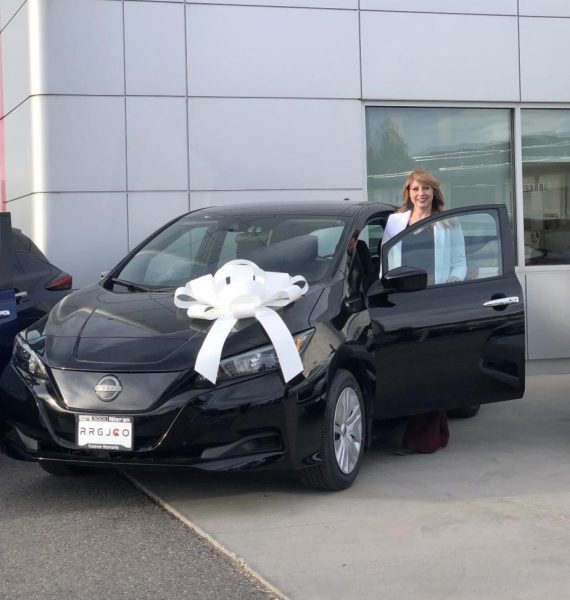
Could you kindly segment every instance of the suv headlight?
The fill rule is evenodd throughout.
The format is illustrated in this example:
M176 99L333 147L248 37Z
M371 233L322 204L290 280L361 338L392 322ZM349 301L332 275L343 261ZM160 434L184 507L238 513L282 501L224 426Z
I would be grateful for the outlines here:
M220 362L220 368L218 374L218 381L226 380L230 378L254 374L277 369L279 366L279 361L273 345L267 345L248 352L225 359ZM292 337L300 354L312 336L314 330L312 329Z
M14 343L12 359L14 364L18 369L35 378L45 380L49 379L46 369L38 356L30 347L27 343L21 332L16 337Z

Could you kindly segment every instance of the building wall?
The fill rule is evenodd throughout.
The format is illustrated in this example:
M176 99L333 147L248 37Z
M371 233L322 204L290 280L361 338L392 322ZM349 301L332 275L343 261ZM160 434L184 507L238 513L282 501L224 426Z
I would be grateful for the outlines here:
M368 103L402 103L435 105L452 102L514 107L543 103L570 107L570 79L564 75L570 48L570 6L566 0L274 0L1 0L0 23L4 68L4 126L6 165L6 204L15 224L28 232L55 263L74 274L77 286L94 280L155 228L182 212L203 206L264 198L280 202L306 198L366 198L364 106ZM552 328L544 298L570 285L570 269L563 267L554 273L519 268L529 303L538 312L528 329L539 337L529 340L529 355L539 359L548 343L543 327ZM565 337L570 331L553 324L561 341L549 352L570 357ZM517 207L522 213L522 183L518 181Z

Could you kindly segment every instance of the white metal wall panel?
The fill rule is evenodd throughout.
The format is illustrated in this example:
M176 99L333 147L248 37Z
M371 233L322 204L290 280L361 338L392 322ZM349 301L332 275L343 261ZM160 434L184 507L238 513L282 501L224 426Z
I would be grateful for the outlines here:
M567 0L519 0L519 15L524 16L537 16L570 17L570 2Z
M186 116L186 100L182 98L131 97L127 99L127 150L128 184L129 190L188 190L188 164Z
M360 188L362 184L363 166L361 132L361 105L359 101L338 100L190 99L189 111L190 151L190 182L192 190L303 189Z
M277 190L229 191L222 191L190 192L190 204L191 210L211 206L227 206L235 203L246 202L268 201L277 204L289 204L313 201L341 200L348 198L350 202L363 201L363 191L359 189L347 189L343 190Z
M45 149L43 160L45 175L44 187L33 191L73 191L123 191L126 185L125 134L125 111L123 98L95 97L48 96L36 99L43 103L43 126L37 128Z
M128 213L129 251L141 242L150 234L170 220L189 211L188 192L128 192Z
M125 48L126 86L127 94L152 95L186 95L186 82L184 6L180 4L166 4L142 2L125 2Z
M100 272L111 268L127 253L127 241L126 237L127 221L126 193L78 193L76 194L34 194L10 204L14 224L21 227L26 234L30 235L54 264L72 274L74 287L79 288L99 280Z
M3 78L3 96L4 114L6 114L30 95L30 48L28 14L28 9L25 5L17 14L1 34Z
M16 225L22 225L54 262L72 273L77 287L98 279L100 270L112 267L129 249L166 221L188 210L215 204L263 200L285 203L344 198L362 200L365 175L362 103L360 99L361 54L364 99L377 101L570 102L570 91L564 59L570 52L570 2L566 0L185 0L0 0L4 78L5 134L8 205ZM570 358L570 272L525 270L529 358ZM100 232L105 230L105 244L101 245ZM521 45L519 81L519 24Z
M541 272L533 273L529 271L526 275L526 279L528 358L533 359L570 358L570 272L566 271L554 272Z
M190 4L196 4L241 5L245 6L249 5L273 7L320 8L347 9L358 9L358 0L186 0Z
M200 96L334 97L360 97L358 17L357 11L317 10L224 6L189 6L188 11L188 52L189 94Z
M34 183L34 175L33 168L34 158L32 150L32 102L28 100L19 106L4 118L4 150L6 165L6 195L9 201L32 192Z
M495 101L513 101L519 99L517 17L387 13L383 12L363 12L361 17L362 25L362 61L363 95L367 99Z
M471 14L490 14L513 15L517 15L517 0L360 0L360 8L363 10L377 10L398 11L421 12L460 13Z
M50 0L41 10L41 62L42 76L36 93L79 94L124 94L123 37L123 26L122 7L120 3L106 0Z
M568 58L570 54L570 19L540 18L525 17L520 19L520 45L521 93L523 101L568 102L570 98L570 78L566 75L568 71Z
M0 0L0 30L2 30L14 16L18 10L27 0Z

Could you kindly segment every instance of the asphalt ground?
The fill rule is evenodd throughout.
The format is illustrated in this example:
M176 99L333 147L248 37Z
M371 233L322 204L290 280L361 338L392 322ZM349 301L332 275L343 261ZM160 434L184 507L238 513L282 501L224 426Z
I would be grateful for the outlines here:
M0 455L0 599L71 600L88 598L122 600L233 600L268 600L278 597L257 580L237 561L232 560L144 495L119 473L112 471L99 471L83 477L55 477L45 473L36 464L24 463Z

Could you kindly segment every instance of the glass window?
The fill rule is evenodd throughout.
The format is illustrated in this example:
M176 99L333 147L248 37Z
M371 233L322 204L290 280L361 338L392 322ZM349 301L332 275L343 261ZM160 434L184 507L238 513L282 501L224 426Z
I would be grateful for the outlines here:
M212 274L229 261L237 259L251 260L264 270L286 272L292 275L302 274L310 284L326 277L333 263L333 253L337 251L346 225L346 220L336 217L277 215L269 217L259 217L246 214L210 214L204 212L181 219L159 233L137 252L123 267L117 278L151 289L179 287L190 280L208 273Z
M402 185L410 171L420 168L428 170L440 181L446 202L446 209L488 203L506 204L511 215L513 204L511 133L511 109L445 108L390 107L366 107L368 196L370 200L400 206Z
M428 275L428 286L496 277L502 274L502 254L500 242L499 224L494 214L483 211L458 215L450 219L443 214L438 220L406 233L401 240L393 244L387 243L387 252L385 265L386 271L403 266L415 267L425 270Z
M181 231L179 235L169 239L164 248L152 242L148 245L146 250L142 251L138 254L138 260L133 261L133 265L144 264L146 270L143 283L161 287L171 285L174 280L181 285L192 278L193 269L195 269L197 260L196 254L207 232L207 227L199 224ZM129 270L127 276L133 276ZM139 278L141 274L137 273L135 277Z
M530 109L521 111L522 139L523 185L525 259L526 265L545 265L570 264L570 210L569 206L570 172L570 110L548 109Z
M364 241L368 247L371 256L378 256L380 243L384 232L385 220L380 221L382 222L372 222L367 224L363 229L359 236L359 239Z

